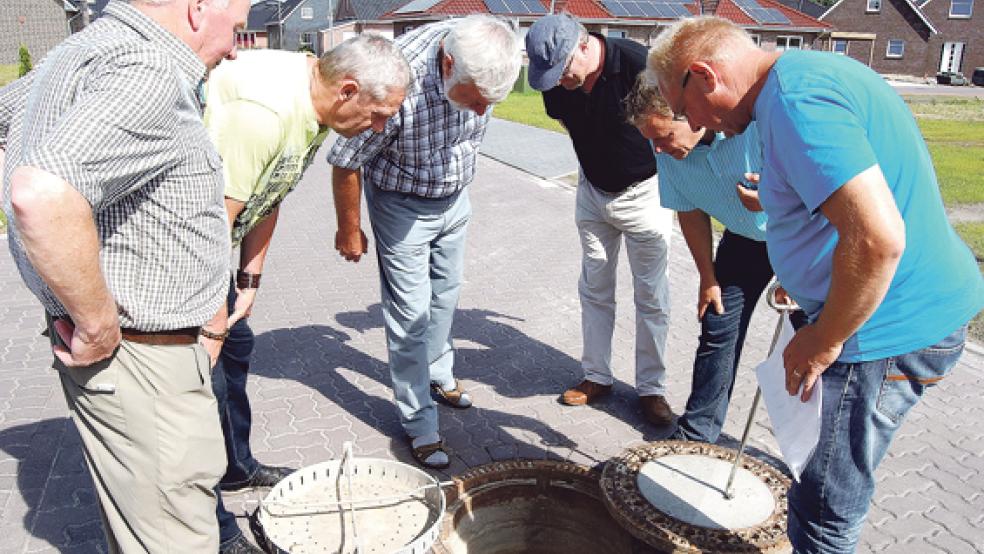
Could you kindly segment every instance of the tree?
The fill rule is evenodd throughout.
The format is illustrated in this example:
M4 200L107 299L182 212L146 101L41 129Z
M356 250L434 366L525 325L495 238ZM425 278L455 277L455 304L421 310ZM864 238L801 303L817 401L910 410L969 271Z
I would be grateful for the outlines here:
M18 77L23 76L31 70L33 66L30 53L26 45L21 44L19 50L19 60L20 58Z

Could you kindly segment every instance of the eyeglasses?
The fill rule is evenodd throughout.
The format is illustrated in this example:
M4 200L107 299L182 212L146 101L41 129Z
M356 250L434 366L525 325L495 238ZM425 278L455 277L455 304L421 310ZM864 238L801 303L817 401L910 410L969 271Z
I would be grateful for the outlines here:
M683 100L683 96L684 94L692 72L688 69L685 74L682 80L681 87L681 100ZM674 112L673 121L688 121L687 115L681 111L681 113Z

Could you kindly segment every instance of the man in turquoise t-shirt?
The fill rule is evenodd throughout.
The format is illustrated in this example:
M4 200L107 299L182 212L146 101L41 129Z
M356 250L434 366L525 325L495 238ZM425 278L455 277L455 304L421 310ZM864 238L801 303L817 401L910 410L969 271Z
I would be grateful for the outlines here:
M255 337L247 323L260 281L260 275L276 224L280 202L296 186L330 129L343 136L353 136L370 128L380 131L401 106L409 81L409 66L391 40L365 34L345 41L320 59L305 54L270 50L242 52L236 61L225 63L212 72L207 85L205 123L223 161L225 203L234 244L240 247L239 268L221 310L202 330L202 340L215 361L211 383L218 403L229 466L217 489L228 492L271 486L292 470L258 463L250 449L251 412L245 389ZM262 552L244 538L232 514L225 509L219 495L220 554Z
M906 105L877 74L852 59L827 53L797 51L767 52L757 47L743 30L720 18L700 17L679 22L662 33L650 53L648 68L677 117L687 117L692 125L739 133L755 120L762 138L764 161L759 198L769 217L767 236L770 259L782 284L810 316L811 323L800 329L784 351L787 391L808 400L822 373L822 430L816 453L789 492L789 535L796 552L851 552L855 549L874 489L874 472L902 421L927 388L944 377L955 364L963 348L967 322L984 307L984 282L972 255L948 224L929 152Z

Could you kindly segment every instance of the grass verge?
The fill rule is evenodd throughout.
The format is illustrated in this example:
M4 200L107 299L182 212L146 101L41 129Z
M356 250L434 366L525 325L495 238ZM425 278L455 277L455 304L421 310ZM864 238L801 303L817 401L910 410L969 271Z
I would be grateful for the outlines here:
M19 64L0 64L0 86L4 86L18 77Z
M541 93L537 91L529 92L513 92L502 102L495 107L493 115L499 118L536 127L564 133L566 132L558 122L547 115L544 108Z
M974 253L978 261L978 266L984 274L984 222L966 222L954 225L955 229ZM984 312L980 312L970 323L969 328L970 337L979 344L984 345Z

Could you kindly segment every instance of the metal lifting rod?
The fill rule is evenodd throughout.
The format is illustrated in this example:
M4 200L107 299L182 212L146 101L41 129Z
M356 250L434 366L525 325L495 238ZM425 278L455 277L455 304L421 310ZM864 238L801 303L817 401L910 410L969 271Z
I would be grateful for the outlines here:
M732 490L733 484L747 441L761 395L761 389L757 387L736 457L724 490L724 497L729 500L735 498ZM780 285L776 280L767 288L767 303L780 314L769 351L768 357L772 355L781 332L785 314L799 308L796 304L791 302L779 303L775 297L776 292Z

